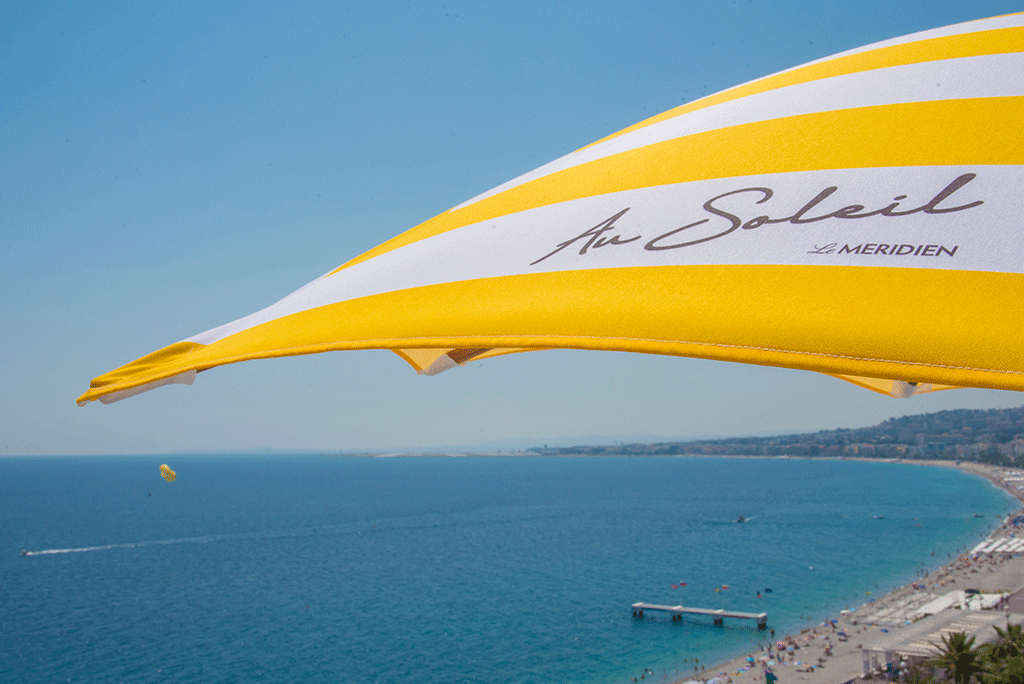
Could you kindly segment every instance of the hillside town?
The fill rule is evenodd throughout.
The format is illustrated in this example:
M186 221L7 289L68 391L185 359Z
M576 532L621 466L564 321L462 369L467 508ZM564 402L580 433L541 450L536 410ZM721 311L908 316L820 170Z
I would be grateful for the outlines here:
M814 457L827 458L853 457L891 459L939 459L976 461L996 465L1018 465L1024 462L1024 407L1005 409L973 410L962 409L889 419L872 427L824 430L813 433L763 437L753 437L641 444L619 444L607 446L584 446L553 448L540 447L527 450L532 453L551 455L725 455Z

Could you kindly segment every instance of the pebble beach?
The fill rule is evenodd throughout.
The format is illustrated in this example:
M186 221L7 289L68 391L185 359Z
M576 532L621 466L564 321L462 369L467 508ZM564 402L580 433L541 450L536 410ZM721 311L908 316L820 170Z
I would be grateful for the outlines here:
M1024 587L1024 558L1021 551L1006 551L1007 547L1024 546L1024 533L1010 520L1017 515L1012 515L989 534L984 543L962 553L945 566L858 607L845 610L795 634L766 634L761 649L715 665L688 676L674 678L674 683L719 681L725 684L749 684L766 681L765 668L770 668L779 683L804 682L811 684L840 684L863 678L864 649L955 600L953 592L966 589L977 590L985 594L1011 594ZM1005 479L1018 471L1006 468L973 463L956 464L950 461L920 461L923 466L954 468L986 479L1024 503L1020 482Z

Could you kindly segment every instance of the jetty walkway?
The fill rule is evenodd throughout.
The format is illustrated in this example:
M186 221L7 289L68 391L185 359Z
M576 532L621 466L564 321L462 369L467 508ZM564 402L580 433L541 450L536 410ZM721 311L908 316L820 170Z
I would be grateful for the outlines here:
M721 625L725 617L755 620L759 629L765 629L767 625L767 613L752 613L736 611L729 611L722 609L712 609L678 606L671 606L639 602L632 604L634 618L640 618L644 617L644 611L658 611L671 613L673 621L680 621L683 614L711 616L715 625Z

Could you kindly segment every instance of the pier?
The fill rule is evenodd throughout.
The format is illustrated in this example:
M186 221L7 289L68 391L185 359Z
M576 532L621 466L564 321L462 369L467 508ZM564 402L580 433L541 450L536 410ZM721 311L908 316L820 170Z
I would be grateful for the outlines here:
M712 616L715 625L721 625L725 617L755 620L759 629L765 629L767 625L767 613L752 613L736 611L729 611L722 609L712 609L652 604L640 602L632 604L633 616L637 618L642 618L645 611L658 611L671 613L673 621L680 621L683 614L688 614L708 616Z

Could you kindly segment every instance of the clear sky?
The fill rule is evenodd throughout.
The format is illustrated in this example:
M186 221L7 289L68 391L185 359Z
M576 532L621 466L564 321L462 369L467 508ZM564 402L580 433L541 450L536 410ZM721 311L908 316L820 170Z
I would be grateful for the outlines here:
M3 2L0 12L0 259L2 266L0 454L147 453L257 449L390 449L516 440L518 444L573 443L595 435L685 437L862 426L893 416L946 409L1021 406L1023 394L965 389L897 401L812 373L666 357L567 351L522 354L474 363L432 378L419 376L390 351L346 352L238 364L201 373L193 387L166 387L114 405L74 405L91 378L157 349L257 310L386 239L500 183L651 115L739 83L851 48L925 29L1024 9L1021 1L617 2L172 2Z

